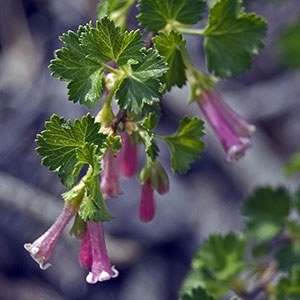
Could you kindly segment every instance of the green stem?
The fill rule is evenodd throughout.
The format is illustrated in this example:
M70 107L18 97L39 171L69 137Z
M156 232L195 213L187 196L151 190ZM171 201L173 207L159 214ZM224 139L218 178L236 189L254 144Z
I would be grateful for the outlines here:
M105 69L111 72L112 73L119 75L120 73L121 72L117 69L113 68L110 66L106 64L103 64L104 69Z
M203 29L197 29L181 27L176 27L176 31L177 31L183 34L194 35L206 36L205 35L205 30Z
M191 61L186 48L185 46L180 46L180 50L182 55L183 61L185 65L186 69L186 74L188 81L190 85L191 92L191 96L189 102L193 101L200 95L202 90L208 90L214 87L215 83L217 82L215 77L211 76L196 68Z
M180 48L180 50L182 55L183 61L187 69L190 70L190 71L195 69L195 68L191 61L187 51L186 47L181 45Z
M153 133L154 138L160 139L161 140L165 140L165 136L160 135L155 133Z

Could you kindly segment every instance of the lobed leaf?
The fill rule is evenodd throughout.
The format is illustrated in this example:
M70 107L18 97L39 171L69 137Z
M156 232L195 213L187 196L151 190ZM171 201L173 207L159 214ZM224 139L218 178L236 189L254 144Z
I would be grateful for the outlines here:
M50 171L57 171L61 179L62 183L68 187L72 186L76 180L78 175L84 164L88 164L92 166L93 170L93 175L97 174L101 171L100 162L104 149L106 146L106 136L99 132L100 126L90 114L86 114L81 120L75 120L73 124L68 121L53 114L49 121L45 123L46 130L37 135L37 141L38 146L36 150L41 157L43 155L42 164L48 167Z
M162 29L168 25L172 26L173 23L181 23L187 25L191 25L196 23L202 19L202 15L205 10L205 1L201 0L168 0L164 1L156 0L138 0L138 6L140 13L138 16L141 26L145 27L146 30L150 32L150 31L157 32Z
M199 140L204 136L204 123L202 119L196 118L189 119L188 117L184 117L181 121L178 130L175 134L171 136L166 136L162 139L168 144L171 155L171 161L173 172L177 172L181 174L186 173L189 169L192 162L201 155L205 145L203 141Z
M169 69L165 75L166 79L166 87L169 91L173 86L178 85L176 86L181 87L186 83L185 67L181 53L179 49L180 46L185 46L185 41L180 34L176 33L172 31L171 33L167 34L161 32L158 36L154 37L153 40L155 46L161 56L163 56L168 64Z
M167 70L167 65L159 54L154 49L149 49L143 52L143 60L138 64L131 66L131 70L127 76L122 82L116 92L116 98L120 107L137 114L141 114L143 109L144 104L153 105L158 103L162 95L163 86L162 83L161 78Z
M218 77L225 78L236 75L250 68L252 64L252 55L258 53L263 46L262 38L265 36L267 29L267 23L263 18L253 13L244 13L241 0L218 0L210 10L209 19L204 32L205 40L204 44L205 48L208 70Z
M253 195L248 198L244 204L242 211L243 214L246 218L246 230L254 237L259 240L264 241L268 240L276 236L283 228L284 223L287 216L289 215L291 206L291 200L290 196L288 192L285 188L281 187L276 189L272 189L268 187L264 187L255 191Z
M90 25L80 26L76 33L72 31L68 31L68 33L61 36L60 40L66 46L56 51L56 58L51 61L49 67L52 76L56 77L60 80L69 82L68 89L69 100L83 104L90 108L96 105L100 99L103 91L103 68L100 63L93 59L87 57L88 52L82 46L79 39L82 34L90 30Z

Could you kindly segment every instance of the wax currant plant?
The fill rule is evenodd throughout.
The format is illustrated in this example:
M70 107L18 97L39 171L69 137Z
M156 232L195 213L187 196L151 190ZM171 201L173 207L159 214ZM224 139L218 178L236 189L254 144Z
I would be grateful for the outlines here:
M113 219L104 200L120 195L122 191L119 181L120 176L133 177L138 170L137 151L143 144L145 151L145 163L139 172L138 179L141 185L141 197L139 205L139 216L142 221L149 222L155 217L155 193L164 194L170 189L167 173L159 158L159 148L155 140L163 140L169 146L172 172L182 174L186 173L194 160L198 159L203 151L204 121L200 118L183 116L176 132L171 135L158 135L155 130L160 114L160 103L164 93L176 86L181 87L187 83L190 88L189 104L199 106L207 122L212 126L226 153L225 160L230 162L242 157L251 144L250 138L254 128L234 112L224 101L215 87L218 80L237 75L250 68L253 55L258 53L263 46L262 40L266 33L266 20L253 13L246 13L240 0L223 0L206 2L202 0L141 0L137 3L139 23L142 29L126 31L127 15L135 3L131 0L102 0L97 9L98 20L79 27L77 31L69 31L60 37L63 47L56 51L56 58L52 60L49 67L52 75L60 80L68 82L68 99L91 108L97 107L100 111L94 116L88 114L72 122L54 114L45 124L46 129L37 136L37 152L42 158L42 164L57 174L68 190L62 196L65 201L64 207L58 218L48 231L31 244L26 244L25 248L43 269L47 269L54 246L65 226L73 217L74 221L71 232L76 238L81 239L80 259L82 266L91 270L86 279L89 284L107 280L118 275L116 268L110 264L105 245L103 223ZM203 38L208 72L200 70L191 62L183 35L198 35ZM191 27L207 16L207 22L203 29L195 29ZM145 33L143 38L141 30Z

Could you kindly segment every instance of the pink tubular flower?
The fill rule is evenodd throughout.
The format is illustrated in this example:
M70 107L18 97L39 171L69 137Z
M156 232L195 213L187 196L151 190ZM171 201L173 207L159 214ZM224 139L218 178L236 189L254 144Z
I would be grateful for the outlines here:
M122 143L122 147L117 156L117 159L119 163L120 168L125 177L131 177L135 175L137 168L137 157L138 147L132 143L130 136L127 132L123 132L121 133Z
M154 193L150 180L149 180L142 184L141 197L139 209L139 216L141 221L145 222L149 222L154 218L155 214L155 208Z
M30 254L34 260L38 263L41 269L46 270L51 264L47 262L50 258L56 243L65 227L74 215L76 211L75 209L66 203L62 211L52 226L41 236L37 240L31 244L32 243L25 243L24 247Z
M116 164L116 160L111 154L108 150L107 150L103 158L102 164L103 168L103 172L101 177L100 188L104 198L116 197L121 194L122 194L122 192L119 181L119 172L118 168Z
M231 162L240 158L244 155L247 149L251 147L251 133L255 130L254 126L249 124L234 112L223 100L218 92L213 90L211 91L205 91L197 101L198 104L206 119L213 129L214 130L223 146L224 150L227 152L226 159L227 162Z
M86 281L91 284L104 281L117 277L119 273L116 269L115 266L111 266L107 253L104 236L103 226L101 222L95 222L91 220L87 222L87 231L85 236L82 242L80 258L81 262L84 267L90 267L91 270L87 276Z
M83 268L90 268L92 265L92 255L90 237L89 232L87 229L86 232L82 240L80 250L80 262Z

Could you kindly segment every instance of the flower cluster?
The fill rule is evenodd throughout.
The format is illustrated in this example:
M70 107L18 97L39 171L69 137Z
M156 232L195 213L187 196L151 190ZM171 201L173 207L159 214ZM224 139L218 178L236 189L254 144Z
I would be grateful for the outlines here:
M56 244L67 224L75 217L75 221L71 231L76 237L81 238L80 259L81 266L90 270L86 278L87 283L93 284L113 278L117 277L119 273L115 267L111 265L107 253L102 222L97 222L90 220L86 222L77 223L80 218L78 214L79 205L84 196L84 184L82 180L73 190L77 192L77 196L71 199L67 199L61 212L54 224L41 236L37 240L32 243L26 243L24 247L43 270L47 269L51 265L49 261ZM115 158L107 148L102 160L102 171L100 182L100 190L105 199L119 196L122 192L119 179L121 173L127 177L131 177L135 175L137 170L137 163L138 147L132 136L126 130L120 133L122 140L122 147ZM168 177L160 163L157 160L155 163L147 164L147 168L142 170L142 174L148 174L142 178L146 180L142 182L142 189L140 205L140 219L145 222L149 222L153 219L155 212L155 207L153 193L153 189L156 189L158 193L163 194L167 192L169 188ZM79 229L77 232L75 228Z
M86 230L82 240L80 254L80 261L83 267L92 269L86 277L86 282L93 284L99 281L104 281L118 276L118 272L114 266L111 266L107 254L102 223L100 222L88 221ZM59 216L52 226L41 236L33 243L27 243L23 246L30 254L35 261L39 264L40 268L44 270L51 266L49 260L56 244L66 226L75 215L77 212L76 208L67 202L66 203Z

